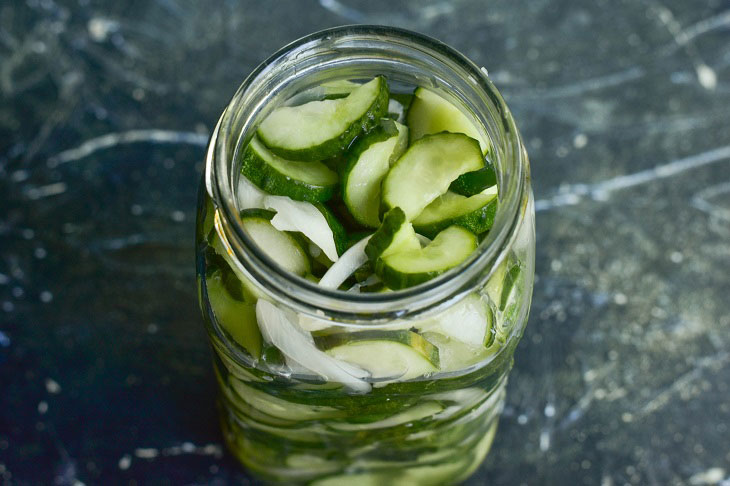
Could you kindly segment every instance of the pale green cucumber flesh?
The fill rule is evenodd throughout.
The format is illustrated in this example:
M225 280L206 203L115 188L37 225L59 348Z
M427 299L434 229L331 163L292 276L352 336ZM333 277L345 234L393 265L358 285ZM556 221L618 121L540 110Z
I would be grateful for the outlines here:
M262 337L256 321L255 310L255 305L238 300L231 296L224 283L225 275L219 270L206 278L206 285L209 301L217 322L231 337L235 342L243 348L255 359L259 359L261 355L262 343Z
M450 184L463 173L476 170L483 166L483 160L477 141L462 134L441 133L423 137L411 145L390 170L383 181L382 190L382 198L385 209L400 207L404 212L408 220L412 220L435 199L446 192Z
M373 378L396 378L403 380L414 378L438 370L439 362L438 349L417 333L405 330L391 331L372 330L348 333L339 333L316 337L314 343L333 357L356 365L370 372Z
M310 273L311 269L310 262L306 252L296 240L295 238L284 232L277 230L268 220L256 217L248 217L241 220L245 230L261 250L277 264L289 271L300 276Z
M375 266L376 273L390 289L401 289L422 283L462 263L477 248L477 237L469 231L458 226L452 226L439 233L431 243L422 249L413 250L394 253L378 259Z
M385 78L379 76L355 89L343 98L309 102L298 106L287 106L279 107L269 114L259 127L257 133L267 147L273 152L288 159L310 161L320 160L334 156L344 151L355 137L375 126L386 112L388 103L388 90Z
M461 133L479 141L482 153L488 153L490 146L489 141L483 133L478 129L476 124L456 106L443 97L435 91L420 87L414 91L414 99L408 111L407 123L410 129L410 138L412 142L426 135L442 132Z

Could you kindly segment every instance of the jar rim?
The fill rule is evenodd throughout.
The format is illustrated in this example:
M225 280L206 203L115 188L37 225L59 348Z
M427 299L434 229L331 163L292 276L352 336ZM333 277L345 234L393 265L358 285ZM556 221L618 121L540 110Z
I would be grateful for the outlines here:
M206 163L205 186L221 212L220 227L237 262L266 295L305 314L334 319L345 322L372 324L437 310L472 291L487 280L491 273L505 257L515 237L521 216L526 209L525 194L529 171L526 153L518 130L506 104L484 69L480 68L458 51L442 42L425 35L404 29L377 25L352 25L327 29L307 35L283 47L257 66L243 82L222 115L211 138ZM349 293L333 289L325 289L280 267L261 250L246 233L240 223L235 197L235 180L227 163L232 161L241 142L254 125L260 106L252 108L244 120L240 133L232 133L233 117L241 110L246 93L257 83L264 82L277 66L309 49L335 44L343 40L402 43L417 46L420 52L444 62L448 62L468 75L470 81L483 93L496 109L508 143L505 152L496 157L512 158L514 172L500 184L500 202L492 229L468 259L458 266L420 285L386 293ZM231 137L236 137L234 146ZM481 117L485 113L474 113Z

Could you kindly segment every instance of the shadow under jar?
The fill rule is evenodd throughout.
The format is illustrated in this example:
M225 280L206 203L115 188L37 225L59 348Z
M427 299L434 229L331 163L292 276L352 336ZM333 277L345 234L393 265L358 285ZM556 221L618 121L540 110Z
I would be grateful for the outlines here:
M452 48L430 38L409 31L377 26L340 27L316 33L290 44L262 63L242 84L221 117L210 142L200 194L196 234L196 258L200 304L214 353L214 367L220 390L220 417L225 440L232 453L251 471L268 482L292 484L435 485L458 483L474 472L489 451L504 401L507 375L512 365L514 350L523 333L530 305L534 272L534 212L527 155L512 116L487 74ZM386 293L352 293L327 289L284 270L256 246L240 221L241 153L264 117L294 95L331 81L371 79L379 74L386 77L392 91L410 92L417 86L435 89L471 118L489 142L499 188L499 203L494 223L473 254L459 266L419 286ZM387 376L351 376L330 362L314 371L298 357L313 359L324 355L310 331L344 335L368 330L414 333L438 351L438 364L428 371ZM484 329L484 341L478 345L457 340L459 325ZM263 335L261 329L262 311L271 318Z

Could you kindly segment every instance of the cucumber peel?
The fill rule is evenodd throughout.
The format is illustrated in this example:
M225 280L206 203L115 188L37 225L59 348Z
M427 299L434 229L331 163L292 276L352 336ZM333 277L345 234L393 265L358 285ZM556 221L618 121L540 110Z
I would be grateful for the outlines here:
M323 202L331 199L338 181L338 175L320 162L301 162L282 158L269 151L258 138L254 137L249 144L242 157L241 170L244 176L261 189L271 194L291 197L296 200L312 202Z
M462 226L477 235L489 230L493 224L498 202L496 190L488 191L469 197L463 196L449 191L435 200L420 213L418 217L413 220L413 226L419 233L431 238L444 229L452 225Z
M378 229L372 236L365 247L365 252L371 262L375 262L379 258L395 252L413 250L419 250L421 247L412 225L406 220L406 216L402 209L396 207L389 211L383 218L383 222Z

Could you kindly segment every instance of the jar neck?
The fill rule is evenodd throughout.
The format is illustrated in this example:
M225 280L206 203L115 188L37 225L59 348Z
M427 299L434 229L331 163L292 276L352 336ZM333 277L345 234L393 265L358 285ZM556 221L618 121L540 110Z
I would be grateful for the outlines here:
M242 271L270 298L303 313L353 323L373 324L438 310L485 283L494 268L502 261L511 246L526 208L529 169L525 150L511 114L501 96L484 71L453 49L434 39L404 30L379 26L350 26L326 30L305 37L285 47L258 66L241 85L219 121L211 140L206 163L206 186L217 207L217 230L226 240ZM491 143L500 189L500 203L493 226L476 251L462 264L427 282L411 288L387 293L359 294L326 289L288 272L273 262L252 240L243 229L238 214L236 191L240 175L238 152L252 136L258 120L295 93L329 80L367 78L384 73L390 82L438 88L472 113Z

